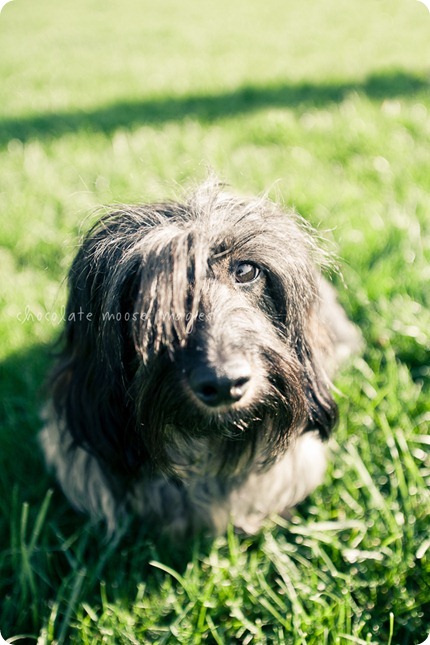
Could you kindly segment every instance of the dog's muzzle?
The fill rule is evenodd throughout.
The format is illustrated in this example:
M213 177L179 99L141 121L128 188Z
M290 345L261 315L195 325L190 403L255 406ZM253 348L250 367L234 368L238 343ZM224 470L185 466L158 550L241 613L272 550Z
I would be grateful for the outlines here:
M213 408L224 406L228 406L238 402L243 398L250 387L251 379L251 365L244 359L222 365L222 367L214 367L206 365L201 365L192 369L189 374L188 380L190 388L199 401L206 406Z

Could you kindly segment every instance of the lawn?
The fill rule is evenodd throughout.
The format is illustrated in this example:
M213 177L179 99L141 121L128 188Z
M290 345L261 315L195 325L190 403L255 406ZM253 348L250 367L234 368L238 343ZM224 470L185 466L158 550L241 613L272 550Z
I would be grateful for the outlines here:
M430 12L416 0L201 1L145 0L13 0L0 13L0 549L0 632L13 643L133 644L138 643L336 645L419 645L430 633L430 143ZM237 191L252 195L267 189L272 197L290 205L320 230L339 255L344 280L335 277L341 301L364 335L365 349L336 380L340 422L331 445L331 464L324 484L286 520L274 520L257 537L238 536L232 531L210 543L165 545L146 538L137 522L130 522L119 539L106 541L102 526L93 526L72 511L45 470L37 445L43 382L60 329L65 296L64 276L90 217L100 205L174 197L206 176L210 166Z

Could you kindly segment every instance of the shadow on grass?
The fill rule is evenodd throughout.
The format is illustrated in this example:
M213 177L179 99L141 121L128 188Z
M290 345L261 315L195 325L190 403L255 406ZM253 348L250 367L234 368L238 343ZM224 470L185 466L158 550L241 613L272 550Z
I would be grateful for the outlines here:
M65 134L83 131L111 134L118 128L132 129L146 124L159 125L168 122L178 122L188 118L208 122L252 112L259 109L275 107L282 108L300 108L319 107L332 103L340 103L349 93L356 92L362 94L373 100L391 99L402 96L411 96L419 92L428 91L430 85L427 77L400 71L373 75L361 82L347 82L315 84L311 83L285 84L265 87L256 85L245 86L236 90L214 95L202 95L155 98L139 101L121 102L89 111L81 111L57 113L48 113L26 117L0 120L0 147L15 139L24 142L32 138L56 138Z
M42 400L42 386L49 365L51 349L44 345L37 345L31 348L12 354L0 364L0 498L4 504L10 496L5 493L17 484L23 490L23 494L31 499L37 496L43 470L42 458L38 449L36 435L41 422L39 417Z

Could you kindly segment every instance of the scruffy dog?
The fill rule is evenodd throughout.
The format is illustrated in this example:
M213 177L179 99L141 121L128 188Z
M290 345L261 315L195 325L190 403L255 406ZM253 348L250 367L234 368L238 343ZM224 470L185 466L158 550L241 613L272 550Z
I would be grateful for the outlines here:
M325 468L325 443L337 419L337 408L330 392L332 372L358 345L358 334L337 302L332 287L321 277L320 268L327 261L309 230L296 215L284 212L266 199L242 199L230 195L212 179L201 186L185 203L166 203L125 207L104 216L86 236L71 268L63 354L50 379L52 402L47 406L41 440L46 457L71 504L97 518L104 518L110 531L117 529L126 513L137 513L146 524L175 536L202 531L213 534L223 531L229 521L246 532L255 532L269 513L281 513L306 497L321 482Z

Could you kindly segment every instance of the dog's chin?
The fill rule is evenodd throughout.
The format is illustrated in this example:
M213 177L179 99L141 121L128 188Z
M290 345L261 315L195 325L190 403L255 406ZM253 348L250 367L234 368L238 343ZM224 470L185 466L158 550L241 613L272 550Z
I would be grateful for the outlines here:
M247 433L251 433L256 424L260 424L267 415L267 411L262 409L259 405L250 401L248 405L241 401L230 405L220 405L216 407L209 407L199 401L195 401L190 399L184 407L182 413L173 413L166 416L167 424L182 434L197 438L205 438L216 441L220 439L238 439L245 440Z
M263 470L269 467L285 449L295 431L288 423L288 413L275 397L261 394L262 390L250 390L240 400L233 403L214 406L205 405L192 393L185 392L179 407L164 409L163 432L163 443L164 459L158 462L158 469L168 474L174 474L181 479L187 479L193 474L230 479L240 478L245 476L251 463L256 470Z

